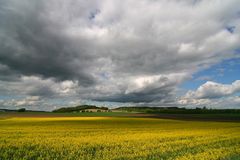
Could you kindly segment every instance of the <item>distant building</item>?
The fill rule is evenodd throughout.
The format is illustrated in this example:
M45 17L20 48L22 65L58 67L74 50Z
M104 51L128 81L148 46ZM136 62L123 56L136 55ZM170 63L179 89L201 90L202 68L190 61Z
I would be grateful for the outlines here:
M86 109L81 112L109 112L109 110L99 109Z

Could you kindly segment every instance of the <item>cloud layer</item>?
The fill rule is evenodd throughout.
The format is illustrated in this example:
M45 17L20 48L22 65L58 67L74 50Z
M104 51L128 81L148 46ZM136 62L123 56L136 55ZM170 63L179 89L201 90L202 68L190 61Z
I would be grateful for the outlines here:
M136 103L156 103L160 105L177 105L176 97L179 85L191 78L192 74L225 60L236 56L236 50L239 46L240 38L239 0L220 1L216 0L211 1L203 0L198 1L192 0L185 0L181 1L175 0L152 1L146 0L105 0L101 1L93 0L86 1L80 0L42 0L38 1L26 0L0 0L0 7L0 91L3 96L9 95L36 96L47 98L52 97L60 97L101 101ZM198 96L200 91L195 91L194 96ZM208 83L203 86L212 85Z

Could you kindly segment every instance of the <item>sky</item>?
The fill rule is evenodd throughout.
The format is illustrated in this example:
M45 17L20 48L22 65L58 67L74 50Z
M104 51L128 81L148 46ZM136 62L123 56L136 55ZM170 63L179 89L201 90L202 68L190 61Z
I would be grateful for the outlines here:
M58 0L0 0L0 107L9 109L24 108L36 110L51 110L65 106L72 106L84 104L91 104L113 108L120 106L143 106L170 107L174 106L195 108L205 106L209 108L240 108L240 0L234 0L144 0Z

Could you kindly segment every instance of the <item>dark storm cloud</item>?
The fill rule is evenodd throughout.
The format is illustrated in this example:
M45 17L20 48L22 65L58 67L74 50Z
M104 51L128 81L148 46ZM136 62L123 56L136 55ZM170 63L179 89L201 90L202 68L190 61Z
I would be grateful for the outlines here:
M87 68L86 64L92 61L91 57L85 51L80 49L76 51L72 46L74 42L61 34L57 25L56 24L52 24L44 19L46 17L41 17L43 11L41 2L33 2L23 7L19 8L23 10L18 10L17 5L7 3L1 7L0 17L2 22L0 26L0 41L1 39L0 48L1 52L0 57L0 63L8 67L8 73L10 70L20 75L39 75L45 78L53 77L59 80L65 80L74 79L78 80L80 85L87 86L94 83L94 79L87 73L86 68ZM77 63L73 61L77 59Z
M151 90L145 90L141 92L134 92L126 94L117 94L112 96L106 97L102 96L101 98L94 99L92 100L103 101L121 102L144 103L146 103L156 101L158 101L165 100L161 102L165 103L163 102L168 101L172 98L172 93L174 90L174 88L172 87L166 87L164 88L155 88ZM173 100L170 101L173 102Z

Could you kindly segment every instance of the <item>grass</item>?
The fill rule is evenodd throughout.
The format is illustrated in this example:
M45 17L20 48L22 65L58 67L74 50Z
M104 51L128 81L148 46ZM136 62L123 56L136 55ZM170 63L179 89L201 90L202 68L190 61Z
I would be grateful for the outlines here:
M231 159L235 160L240 159L240 122L209 122L191 121L169 120L165 119L143 118L111 117L53 117L45 118L21 117L13 118L4 118L0 119L0 159L14 159L18 160L25 159L75 159L113 159L117 160L130 159L176 159L181 160L200 159L213 160L221 159L226 160Z

